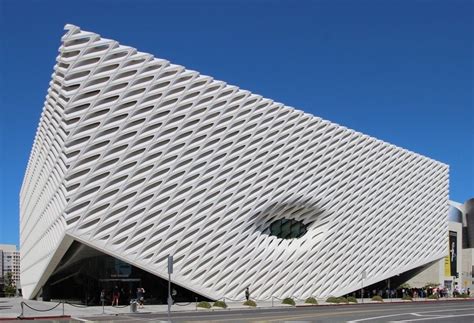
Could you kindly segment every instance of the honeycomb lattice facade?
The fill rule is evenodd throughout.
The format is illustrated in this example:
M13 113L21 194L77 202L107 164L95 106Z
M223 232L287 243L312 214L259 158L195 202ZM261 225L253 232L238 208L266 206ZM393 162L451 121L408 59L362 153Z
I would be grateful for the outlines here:
M448 166L435 161L203 75L67 24L21 190L21 278L25 297L34 297L74 239L161 277L166 277L167 254L174 254L174 282L209 298L242 298L244 288L250 286L254 298L294 296L298 297L338 295L360 288L362 271L367 273L367 285L443 257L446 252L448 197ZM279 220L278 232L287 230L285 239L269 233L270 225ZM302 231L290 236L295 227Z

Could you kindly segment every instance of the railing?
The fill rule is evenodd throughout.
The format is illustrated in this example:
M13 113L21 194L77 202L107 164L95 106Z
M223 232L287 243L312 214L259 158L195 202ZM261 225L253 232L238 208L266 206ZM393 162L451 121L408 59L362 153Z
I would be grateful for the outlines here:
M67 304L73 307L82 308L87 308L90 306L84 305L71 303L67 301L63 300L61 300L55 305L51 307L46 309L42 309L36 308L30 305L23 301L20 303L21 311L20 315L16 318L21 319L25 318L24 314L25 312L25 308L28 308L34 311L39 312L45 312L52 311L61 305L62 307L62 316L65 316L65 304ZM103 301L102 304L102 314L105 314L105 305ZM115 308L124 308L130 305L127 304L126 305L120 306L115 306Z
M38 309L33 307L22 301L20 304L21 308L21 312L19 316L18 317L19 319L23 319L24 317L24 308L27 307L35 311L40 312L46 312L51 311L55 309L60 305L62 304L62 314L64 317L64 303L66 302L62 301L58 302L56 305L50 308L46 309Z

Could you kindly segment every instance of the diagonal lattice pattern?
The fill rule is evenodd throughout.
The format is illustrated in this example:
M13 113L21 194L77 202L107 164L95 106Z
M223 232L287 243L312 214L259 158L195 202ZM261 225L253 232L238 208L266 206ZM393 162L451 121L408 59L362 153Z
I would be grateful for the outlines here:
M67 24L21 191L21 229L22 283L25 297L34 297L58 254L65 237L71 237L160 276L166 277L166 257L173 253L175 261L174 282L211 298L239 298L249 285L255 298L294 296L298 297L338 295L360 288L361 272L367 272L367 285L444 256L447 226L448 194L448 169L446 165L286 106L117 43ZM292 233L299 238L283 239L269 233L271 224L279 220L305 230Z

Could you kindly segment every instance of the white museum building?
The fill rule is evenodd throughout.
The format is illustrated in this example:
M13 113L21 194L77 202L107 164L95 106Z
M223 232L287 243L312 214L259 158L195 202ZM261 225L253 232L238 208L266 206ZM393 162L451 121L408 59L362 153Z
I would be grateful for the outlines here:
M20 194L21 278L24 298L58 298L71 296L93 302L99 291L118 285L126 292L144 284L150 287L147 297L161 301L167 275L167 256L174 255L173 282L183 297L242 299L245 288L250 287L253 297L259 299L293 296L297 298L339 296L446 257L448 238L448 166L442 163L206 76L72 25L66 25Z

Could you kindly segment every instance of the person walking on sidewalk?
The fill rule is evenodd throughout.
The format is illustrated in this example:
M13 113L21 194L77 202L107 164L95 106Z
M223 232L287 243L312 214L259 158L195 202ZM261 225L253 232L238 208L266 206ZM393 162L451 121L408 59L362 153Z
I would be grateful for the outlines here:
M250 291L248 286L245 291L245 296L247 301L249 301L250 297Z
M117 285L116 284L113 290L112 297L112 305L113 307L115 303L117 307L119 303L120 293L120 291Z
M176 300L177 292L175 288L172 288L171 296L172 300L172 304L175 304Z
M100 293L100 301L102 304L103 306L105 302L105 296L106 294L105 289L102 289Z

